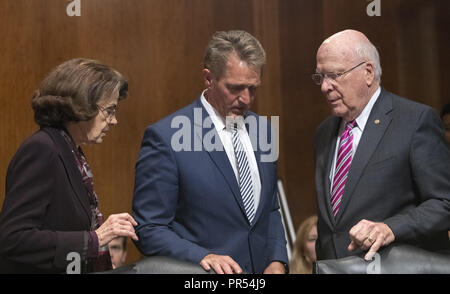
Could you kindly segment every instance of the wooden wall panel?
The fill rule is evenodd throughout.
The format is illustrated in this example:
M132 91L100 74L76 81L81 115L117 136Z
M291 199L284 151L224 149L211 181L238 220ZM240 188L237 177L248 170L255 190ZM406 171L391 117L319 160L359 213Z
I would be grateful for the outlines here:
M129 79L130 97L119 105L117 126L112 129L101 145L83 147L94 172L96 190L99 194L101 209L106 216L123 211L131 212L131 204L134 182L134 167L144 130L149 125L196 99L203 88L201 73L205 48L213 32L218 30L243 29L255 35L266 49L268 60L259 92L253 110L265 116L278 116L280 120L280 141L279 174L284 182L295 226L315 212L314 169L312 140L316 126L329 115L329 110L318 88L312 82L310 76L315 69L315 53L323 39L342 29L353 28L364 31L379 49L383 68L383 85L390 90L438 108L450 101L449 90L448 17L449 1L381 1L381 17L368 17L365 10L370 1L352 0L89 0L81 0L81 17L70 17L65 14L68 1L41 0L1 0L0 5L0 146L0 203L3 202L6 170L10 160L22 141L36 130L30 105L32 94L46 74L55 66L70 58L83 57L98 59L122 72ZM139 259L140 255L130 241L128 262ZM419 22L415 20L414 15L422 15Z
M301 221L316 211L314 180L313 144L313 137L315 129L322 119L329 114L327 107L318 87L312 83L311 75L315 70L315 61L316 51L322 41L323 20L322 11L323 4L319 1L280 1L280 32L281 62L282 116L280 120L283 137L280 143L284 154L280 161L280 168L285 173L281 175L289 202L290 210L295 226L298 227Z
M252 109L261 116L265 116L274 123L273 117L278 120L278 139L281 143L284 139L284 132L280 121L283 117L282 111L281 70L280 35L279 4L279 0L253 0L253 8L254 14L253 18L254 34L260 41L263 45L266 52L267 60L263 73L262 80L262 85L258 91L256 101ZM278 145L278 159L280 163L285 161L285 153L283 149L284 145ZM282 179L285 173L284 166L279 164L278 173Z
M381 5L381 15L370 17L367 13L367 5L373 1L344 0L323 0L324 18L324 36L325 38L339 31L347 29L354 29L364 32L371 41L377 48L380 54L381 64L383 70L382 85L394 92L398 90L397 57L397 46L396 5L396 1L380 1Z
M450 24L450 1L442 0L435 0L439 3L435 7L436 12L435 29L437 33L438 51L435 53L438 54L438 67L433 70L439 73L439 77L440 95L441 99L439 107L440 108L445 104L450 103L450 56L449 52L450 44L449 32Z
M422 103L426 103L438 109L440 108L441 99L440 86L439 57L439 50L438 33L436 29L436 6L431 1L416 1L413 6L410 2L400 1L397 5L398 16L397 21L399 30L397 35L398 51L403 53L398 56L399 81L398 85L400 94ZM422 86L424 82L428 85L426 87Z

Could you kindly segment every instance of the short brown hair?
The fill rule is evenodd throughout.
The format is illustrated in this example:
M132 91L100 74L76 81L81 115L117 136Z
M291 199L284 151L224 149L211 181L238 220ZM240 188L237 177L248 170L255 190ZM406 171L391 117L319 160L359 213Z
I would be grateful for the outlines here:
M119 89L119 100L126 98L128 93L128 83L119 72L95 60L77 58L65 62L53 69L43 81L38 89L32 98L32 107L34 111L34 118L36 123L41 127L48 126L62 126L68 122L86 121L95 117L98 113L97 102L106 95L111 95L115 89Z
M233 30L231 31L219 31L214 33L207 47L204 59L204 68L208 69L218 78L222 77L230 53L234 52L238 55L240 59L246 62L251 67L261 70L261 73L266 60L266 54L262 46L258 40L248 32L237 30Z

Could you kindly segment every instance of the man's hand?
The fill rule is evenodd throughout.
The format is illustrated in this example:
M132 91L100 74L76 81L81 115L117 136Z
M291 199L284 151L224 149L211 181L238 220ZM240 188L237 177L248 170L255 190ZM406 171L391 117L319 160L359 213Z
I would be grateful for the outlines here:
M392 231L386 224L379 222L373 222L366 220L362 220L350 229L349 233L351 241L348 247L348 251L353 251L359 247L363 250L369 249L368 253L364 256L365 260L371 260L380 247L389 245L391 243L396 239Z
M240 267L231 257L222 255L208 254L201 260L200 265L208 272L211 268L218 274L231 274L235 273L239 274L242 273L242 269Z
M263 274L285 274L286 272L285 266L280 262L276 261L273 262L272 261L266 269L265 269Z

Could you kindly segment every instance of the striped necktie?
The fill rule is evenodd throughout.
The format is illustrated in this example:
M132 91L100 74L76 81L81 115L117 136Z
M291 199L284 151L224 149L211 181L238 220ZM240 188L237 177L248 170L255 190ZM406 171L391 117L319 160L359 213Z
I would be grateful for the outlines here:
M253 186L251 173L247 156L242 144L237 128L235 123L232 128L232 141L237 164L239 182L239 186L242 199L244 204L244 208L248 219L251 225L255 215L254 203Z
M352 130L356 125L356 121L354 120L346 124L345 129L340 138L340 142L336 161L336 165L334 177L333 179L331 203L332 208L334 217L336 218L340 205L343 193L351 163L353 155L352 149L353 145L353 137Z

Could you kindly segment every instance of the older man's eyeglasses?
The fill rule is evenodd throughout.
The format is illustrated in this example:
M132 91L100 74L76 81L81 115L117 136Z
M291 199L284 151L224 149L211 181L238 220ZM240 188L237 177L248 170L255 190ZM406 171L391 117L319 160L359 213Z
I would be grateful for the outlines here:
M355 69L365 63L367 62L365 61L343 72L337 73L332 73L334 72L322 74L323 73L316 73L312 75L312 79L316 85L322 85L323 82L325 78L327 78L333 81Z
M104 108L98 105L97 106L97 107L101 112L108 124L111 123L112 120L116 113L116 107L115 105L107 108Z

